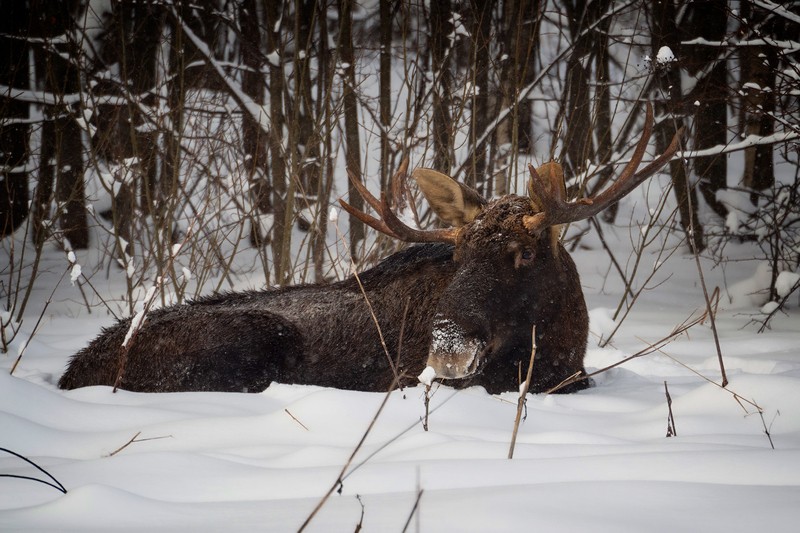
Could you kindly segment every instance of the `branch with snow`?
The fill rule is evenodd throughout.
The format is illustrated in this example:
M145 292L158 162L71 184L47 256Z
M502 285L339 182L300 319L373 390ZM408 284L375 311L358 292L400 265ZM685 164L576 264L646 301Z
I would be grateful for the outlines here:
M197 36L178 13L174 6L170 6L170 13L179 25L185 35L203 56L208 64L213 70L222 82L229 90L231 95L244 112L248 113L255 122L265 133L269 134L272 122L270 114L266 107L256 102L242 90L241 86L228 76L224 70L221 62L217 61L212 52L204 41Z
M698 150L688 150L677 153L675 157L687 159L702 157L734 152L760 145L769 145L788 142L793 140L800 139L800 131L787 131L764 136L754 135L750 135L740 142L714 146L706 149Z

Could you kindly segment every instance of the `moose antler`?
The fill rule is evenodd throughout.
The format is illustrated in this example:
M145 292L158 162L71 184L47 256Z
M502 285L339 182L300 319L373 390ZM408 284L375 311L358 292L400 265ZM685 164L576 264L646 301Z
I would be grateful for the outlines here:
M531 193L535 194L541 206L541 212L531 216L524 217L523 223L528 231L535 232L554 225L572 222L592 217L631 192L646 179L654 174L670 161L679 148L683 128L676 132L670 144L664 152L638 172L634 172L644 157L654 122L652 106L648 103L643 131L631 159L615 182L605 190L591 198L584 198L568 203L561 195L551 192L533 167L529 165Z
M374 197L354 174L348 172L351 182L364 200L382 217L377 219L353 207L342 199L339 199L340 204L347 212L372 228L393 238L409 243L442 242L455 244L458 229L454 228L427 230L415 229L402 222L392 211L386 196L382 192L380 201ZM408 157L404 158L392 179L397 180L406 178L408 165Z

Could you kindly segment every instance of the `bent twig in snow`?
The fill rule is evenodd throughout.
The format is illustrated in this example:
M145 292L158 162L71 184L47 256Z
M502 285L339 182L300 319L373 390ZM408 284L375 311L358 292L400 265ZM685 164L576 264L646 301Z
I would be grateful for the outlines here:
M534 324L531 331L532 343L532 347L526 378L520 387L516 416L508 455L508 459L512 459L521 418L532 376L532 372L536 350L536 328Z
M22 460L33 466L48 477L52 482L28 476L9 474L0 474L0 477L5 477L28 480L38 482L52 487L58 490L64 494L67 494L67 489L53 476L43 468L31 460L7 448L0 447L0 451L5 452Z

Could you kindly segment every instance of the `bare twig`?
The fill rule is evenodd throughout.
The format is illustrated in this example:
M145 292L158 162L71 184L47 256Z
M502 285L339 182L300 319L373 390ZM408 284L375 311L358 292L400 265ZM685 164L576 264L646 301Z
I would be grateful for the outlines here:
M415 499L414 504L412 508L405 524L402 530L403 533L407 532L413 518L417 513L420 501L423 494L424 490L418 487L417 495Z
M528 368L526 378L520 389L514 426L508 455L508 459L512 459L519 427L526 400L527 393L529 388L532 376L532 372L536 350L536 326L533 325L531 334L532 342L532 346Z
M141 433L141 431L137 431L135 435L124 444L108 454L108 457L111 457L115 455L124 449L131 444L136 441L136 439Z
M763 411L759 411L759 413L765 433L769 441L771 447L774 451L775 447L771 435L771 431L772 421L768 427L766 424ZM778 410L773 418L774 423L774 418L780 414Z
M289 411L287 407L283 410L296 422L307 431L310 429L306 426Z
M424 431L428 431L429 412L430 406L430 395L431 385L425 385L424 398L424 404L425 412L424 417L422 420L422 424Z
M142 433L139 431L127 442L112 452L105 457L110 457L115 455L133 443L143 442L153 440L158 440L168 438L172 438L172 435L167 435L163 436L146 438L142 439L136 439Z
M358 533L362 530L365 511L365 507L361 498L357 493L356 498L359 503L361 507L361 513L359 521L356 525L354 532L354 533Z
M0 447L0 451L5 452L18 458L28 463L47 476L52 482L28 476L9 474L0 474L0 477L5 477L29 480L41 483L55 488L64 494L67 494L67 489L53 476L43 468L31 460L20 454L6 448Z
M664 382L665 392L668 409L668 416L666 438L677 436L677 434L672 407L672 400L668 388L666 379Z

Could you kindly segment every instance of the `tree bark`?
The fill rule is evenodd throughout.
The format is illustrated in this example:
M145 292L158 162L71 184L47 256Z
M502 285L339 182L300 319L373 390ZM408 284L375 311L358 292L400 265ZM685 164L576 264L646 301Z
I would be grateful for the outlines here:
M465 183L483 193L486 185L487 153L487 143L484 141L476 145L478 138L485 132L489 122L489 94L490 44L493 0L475 0L470 4L473 11L472 43L471 56L473 68L473 83L476 90L470 95L472 102L472 108L469 137L470 141L470 159L465 179Z
M778 67L778 57L773 47L763 46L743 46L739 53L741 69L740 88L742 95L741 113L744 125L742 133L746 136L767 136L774 133L775 128L773 116L776 108L775 102L777 90L775 73ZM751 197L752 204L757 205L758 196L754 191L762 191L773 186L775 182L773 158L774 145L758 145L745 148L745 164L742 179L742 185L753 190ZM743 2L741 8L741 20L747 22L740 33L748 37L755 37L749 33L752 27L761 25L767 14L764 10L754 6L749 2ZM779 37L773 33L774 38Z
M339 12L341 28L341 32L339 45L341 61L344 65L343 101L345 129L346 168L348 173L358 179L362 179L360 156L360 147L358 119L357 98L355 91L355 75L354 56L352 36L352 0L339 0ZM360 257L359 248L365 236L364 226L362 222L350 215L350 249L353 259ZM348 201L355 209L363 210L363 200L353 185L349 182L348 193Z
M682 95L680 72L676 65L666 65L661 69L656 69L656 113L665 117L655 125L656 148L659 153L664 151L675 133L683 126L684 120L680 114ZM703 229L697 217L697 196L694 188L690 187L684 164L679 160L672 160L669 166L673 188L678 204L680 216L680 222L692 251L697 254L705 248ZM663 46L668 46L675 52L679 53L680 38L676 21L676 10L673 0L666 0L655 4L651 16L652 57L657 57L659 49Z
M334 104L331 100L332 82L334 78L335 62L335 51L329 48L329 32L327 20L327 6L323 3L317 3L319 23L319 61L320 67L317 102L322 106L320 113L322 136L322 150L320 180L318 195L317 226L313 236L314 280L319 283L324 281L324 265L327 258L327 232L331 193L335 174L334 169L333 142L335 124L333 108Z
M494 141L494 166L510 169L503 174L498 173L493 177L494 187L492 194L502 195L509 193L511 176L516 174L519 152L529 152L532 148L532 109L529 101L520 97L521 90L532 81L535 75L534 51L538 36L540 2L536 0L514 0L504 4L504 27L502 41L507 58L504 63L500 77L501 87L501 95L497 111L510 108L510 114L497 128Z
M69 249L84 249L88 247L89 239L83 176L83 152L82 131L74 117L78 112L80 103L71 104L64 102L64 95L80 93L77 52L71 39L67 38L67 33L73 30L73 10L77 7L66 3L48 3L40 6L32 6L32 11L39 14L36 35L43 39L42 49L37 53L37 73L43 80L43 90L51 94L57 103L45 106L45 115L52 125L43 129L42 154L48 153L55 162L55 167L51 166L49 159L40 170L40 183L43 192L54 191L55 199L58 206L57 215L65 247ZM43 197L38 197L39 202L45 203ZM38 230L33 238L40 237Z
M271 126L268 137L271 167L273 226L271 239L275 274L277 283L284 284L288 267L289 257L284 257L284 240L291 240L291 235L285 229L286 209L287 178L283 131L286 123L283 105L284 82L283 63L283 48L281 40L282 2L268 1L264 2L266 23L267 51L269 74L270 115Z
M716 146L724 146L727 141L727 101L728 95L727 66L724 54L720 54L717 47L699 46L685 46L681 53L682 61L690 76L701 76L695 87L686 100L695 111L694 147L699 150ZM702 2L693 2L688 8L690 16L690 38L701 38L710 41L721 41L725 38L727 18L727 3L723 0L709 0ZM699 188L709 206L721 217L727 216L727 209L716 197L717 192L727 187L727 157L724 153L707 156L697 157L695 161L695 171L699 179Z
M271 188L268 178L268 161L266 136L263 130L250 113L243 113L242 138L244 157L244 167L250 187L251 198L253 202L250 241L252 246L261 247L266 241L261 224L261 215L271 212ZM245 67L242 80L242 91L256 103L263 106L266 84L262 70L261 37L260 21L261 17L255 0L242 0L240 7L241 41L240 41L242 60Z
M448 175L453 164L452 149L452 126L450 114L451 100L451 85L449 41L453 31L452 24L452 10L450 0L438 0L431 3L430 9L431 39L431 64L434 82L433 87L433 129L434 151L434 168Z
M379 9L380 25L380 39L379 108L381 132L380 145L380 190L387 190L389 185L391 148L389 141L389 130L391 126L391 106L392 102L391 87L392 21L391 2L381 0Z
M0 109L4 118L0 126L0 195L0 239L9 235L23 223L29 213L28 172L26 166L29 156L29 126L26 121L29 115L29 104L25 102L0 95ZM26 2L12 2L6 11L0 17L0 84L14 88L27 89L29 85L28 66L28 43L24 37L27 32L29 21L29 10Z

